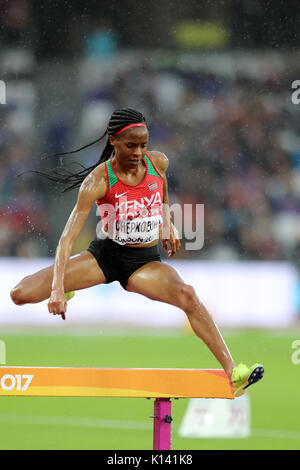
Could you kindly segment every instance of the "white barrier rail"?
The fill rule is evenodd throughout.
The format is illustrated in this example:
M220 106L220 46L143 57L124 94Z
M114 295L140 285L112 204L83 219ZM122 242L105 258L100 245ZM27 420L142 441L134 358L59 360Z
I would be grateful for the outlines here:
M169 263L180 272L186 281L194 286L201 300L208 308L219 325L227 327L287 327L293 324L297 314L296 295L298 279L296 270L291 264L283 262L237 262L177 261L173 260ZM85 324L123 325L133 324L139 326L168 327L180 327L185 325L186 317L179 309L162 303L154 302L140 295L125 292L116 281L114 284L97 286L77 292L75 298L68 303L67 324ZM59 316L53 316L48 313L47 302L19 307L12 303L9 292L23 277L53 263L53 259L32 259L0 258L1 295L0 316L0 325L57 325L61 320Z

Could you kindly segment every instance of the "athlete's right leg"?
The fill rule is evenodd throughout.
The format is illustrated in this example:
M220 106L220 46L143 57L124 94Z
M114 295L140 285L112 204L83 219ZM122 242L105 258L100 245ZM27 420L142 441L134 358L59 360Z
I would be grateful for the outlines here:
M77 255L70 258L66 266L64 281L64 288L65 292L83 289L106 282L105 276L98 264L94 256L89 251L85 251ZM29 303L37 303L47 299L50 297L53 275L53 265L26 277L13 288L10 294L13 301L16 305L23 305Z

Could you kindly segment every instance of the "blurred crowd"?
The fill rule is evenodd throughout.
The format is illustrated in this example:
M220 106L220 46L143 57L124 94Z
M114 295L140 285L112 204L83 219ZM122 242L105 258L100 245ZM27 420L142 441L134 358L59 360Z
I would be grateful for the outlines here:
M36 129L37 85L33 78L34 60L30 52L11 49L6 53L2 53L0 57L0 65L3 74L1 78L5 84L5 90L4 103L0 104L0 116L1 122L0 137L0 256L18 256L23 257L48 256L47 236L50 225L45 212L45 200L46 196L42 189L43 185L29 171L34 169L35 149L37 133Z
M178 257L211 259L291 260L297 264L300 250L300 130L298 105L292 103L292 81L298 78L296 66L286 66L284 57L279 54L273 59L253 53L238 60L230 54L201 61L197 56L170 57L161 55L148 61L136 54L113 50L110 57L93 56L92 52L79 63L78 102L80 121L73 144L83 145L103 134L111 112L117 107L129 106L142 111L147 119L150 131L150 150L160 150L168 156L170 163L168 173L170 204L204 204L204 247L199 251L186 251L184 240ZM9 94L15 98L0 108L2 124L0 134L0 251L2 256L40 256L52 254L55 246L53 234L54 214L49 211L51 188L41 177L30 173L21 177L16 175L33 168L38 169L37 152L35 148L38 82L30 81L15 83ZM59 129L53 132L53 122L42 138L45 142L45 151L56 147L56 139L62 139ZM81 163L87 166L99 158L99 147L95 146L82 153ZM92 238L95 232L96 217L87 223ZM62 228L57 226L57 238Z

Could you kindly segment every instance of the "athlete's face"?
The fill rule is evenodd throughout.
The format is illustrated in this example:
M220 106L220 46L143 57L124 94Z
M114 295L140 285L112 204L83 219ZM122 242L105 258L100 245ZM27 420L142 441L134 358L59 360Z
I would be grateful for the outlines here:
M136 127L125 131L116 137L110 137L110 141L114 148L115 155L122 163L127 164L131 167L137 166L140 162L144 156L147 150L148 142L148 130L143 127Z

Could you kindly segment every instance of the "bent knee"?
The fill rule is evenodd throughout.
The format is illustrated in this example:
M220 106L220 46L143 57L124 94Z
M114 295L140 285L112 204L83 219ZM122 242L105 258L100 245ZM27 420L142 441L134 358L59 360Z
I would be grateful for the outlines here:
M13 302L17 305L23 305L25 302L24 296L23 295L22 288L18 287L13 288L10 293L10 296Z
M177 295L178 307L185 311L187 311L191 309L195 306L195 304L199 302L197 295L193 286L186 284L182 284L177 291Z

